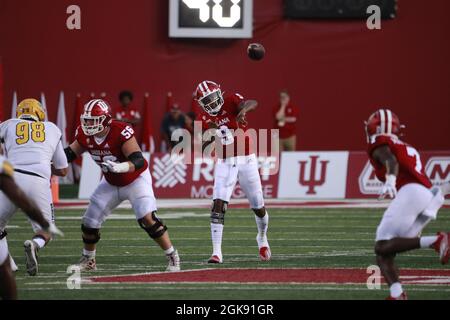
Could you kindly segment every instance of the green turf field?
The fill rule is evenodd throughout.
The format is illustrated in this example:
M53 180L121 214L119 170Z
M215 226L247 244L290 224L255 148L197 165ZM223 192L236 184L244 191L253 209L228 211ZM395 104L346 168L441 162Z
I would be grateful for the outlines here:
M299 284L189 283L180 284L150 283L81 284L81 290L69 290L66 285L67 267L77 262L81 252L80 224L81 210L60 210L56 212L58 226L65 232L65 237L54 241L40 253L40 275L30 278L25 271L22 242L31 236L31 230L23 214L19 213L10 222L8 240L10 250L20 268L16 275L20 299L383 299L388 295L384 285L381 290L368 290L365 284ZM259 261L255 239L256 227L252 213L248 210L230 209L226 216L223 247L224 264L217 268L307 268L311 267L328 268L366 268L374 263L373 244L374 233L382 213L382 209L270 209L269 239L272 251L272 261L264 263ZM94 275L115 275L163 271L166 266L165 258L161 251L137 225L130 210L116 211L113 217L104 224L101 241L97 249L97 262L98 270ZM210 255L211 249L208 210L192 209L163 209L158 213L167 223L171 237L181 256L183 269L210 268L205 262ZM431 250L418 250L399 256L399 267L449 269L440 265L436 253ZM450 285L405 285L410 299L450 299ZM439 219L428 226L424 233L434 234L437 230L450 230L450 209L440 211Z

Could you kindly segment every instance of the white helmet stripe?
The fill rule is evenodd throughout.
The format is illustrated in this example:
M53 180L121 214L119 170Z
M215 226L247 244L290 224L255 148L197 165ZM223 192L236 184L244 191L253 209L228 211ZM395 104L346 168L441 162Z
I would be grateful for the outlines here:
M203 83L201 83L199 84L199 88L204 96L205 92L205 91L203 87Z
M387 118L387 133L390 134L392 133L392 112L388 109L386 110Z
M203 85L207 94L211 91L210 90L208 86L207 81L205 81L204 80Z
M106 102L102 100L99 100L98 103L101 108L105 110L108 110L109 108Z
M386 128L385 127L385 113L384 109L380 109L379 111L380 115L380 128L381 132L379 133L385 133Z
M85 108L85 112L89 114L89 116L93 108L97 103L99 101L97 98L96 100L92 100L88 102Z

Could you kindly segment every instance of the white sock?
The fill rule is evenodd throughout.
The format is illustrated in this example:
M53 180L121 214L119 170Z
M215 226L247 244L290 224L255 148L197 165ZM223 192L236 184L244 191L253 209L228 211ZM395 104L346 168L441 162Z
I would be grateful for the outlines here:
M14 260L10 254L9 256L10 266L12 271L14 272L18 270L18 268Z
M39 237L34 237L36 238L33 238L34 243L35 242L39 249L43 248L46 244L45 240Z
M171 255L175 250L173 246L171 246L171 247L165 250L164 251L165 254L167 255Z
M429 248L437 241L438 237L439 236L425 236L420 238L420 247L423 248Z
M403 292L403 290L401 284L398 282L391 285L390 290L391 297L396 298L400 297Z
M260 237L264 237L267 233L269 220L269 214L266 212L265 216L261 218L255 215L255 218L258 230L258 233Z
M217 255L220 258L222 258L222 250L221 250L223 231L224 225L222 224L217 224L211 223L211 235L213 247L213 255Z
M87 257L91 258L95 258L96 252L96 250L90 251L83 248L83 252L82 254Z

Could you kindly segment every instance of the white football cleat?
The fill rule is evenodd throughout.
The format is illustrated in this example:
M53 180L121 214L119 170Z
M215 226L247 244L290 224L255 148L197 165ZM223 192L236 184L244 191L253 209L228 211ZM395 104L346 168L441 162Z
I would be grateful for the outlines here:
M38 272L38 257L37 253L39 249L38 248L37 244L32 240L26 240L24 243L24 247L26 262L27 273L31 276L36 276Z
M269 261L271 258L271 252L267 237L266 235L262 236L258 234L256 238L258 244L260 260L263 261Z
M80 271L96 271L97 269L96 265L96 261L95 257L90 257L83 255L82 256L77 266L80 268Z
M439 254L440 258L440 262L444 265L448 263L450 256L450 233L440 232L438 232L438 239L437 241L433 246L435 249Z
M168 261L168 265L166 269L166 271L171 272L177 272L181 270L180 263L180 258L177 250L174 251L174 252L168 255L166 255Z
M222 257L220 257L217 255L213 255L208 259L208 263L213 264L222 264L223 262Z
M259 250L259 254L261 261L269 261L271 258L271 252L270 247L261 247Z

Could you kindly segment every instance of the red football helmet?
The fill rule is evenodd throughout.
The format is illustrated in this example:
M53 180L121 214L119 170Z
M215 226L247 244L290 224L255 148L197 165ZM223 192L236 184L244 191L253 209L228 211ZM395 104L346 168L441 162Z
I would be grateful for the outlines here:
M400 135L400 131L405 127L400 123L398 116L388 109L380 109L371 115L365 123L366 134L369 142L371 137L381 135L392 135L397 137Z
M210 81L202 81L197 87L195 93L195 97L199 104L205 112L212 116L216 116L219 112L224 104L224 100L222 92L220 87L217 83Z
M111 109L109 105L106 101L99 99L94 99L85 104L83 113L80 117L82 130L88 136L92 136L101 132L111 124L112 120Z

